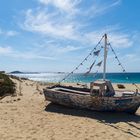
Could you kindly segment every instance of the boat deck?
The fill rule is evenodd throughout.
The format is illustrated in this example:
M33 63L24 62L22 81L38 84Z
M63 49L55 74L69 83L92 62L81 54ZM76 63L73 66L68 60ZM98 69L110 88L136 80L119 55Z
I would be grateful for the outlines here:
M53 89L53 90L63 92L72 93L84 95L90 95L90 88L89 91L82 91L82 88L80 92L80 90L72 89L65 87L56 87L54 88ZM119 90L115 91L115 93L114 97L121 97L124 96L122 97L127 96L133 96L135 93L132 91L117 91Z
M54 89L54 90L59 91L71 93L79 94L86 95L90 95L90 92L80 91L72 89L70 89L61 87L57 88L59 87L55 88Z

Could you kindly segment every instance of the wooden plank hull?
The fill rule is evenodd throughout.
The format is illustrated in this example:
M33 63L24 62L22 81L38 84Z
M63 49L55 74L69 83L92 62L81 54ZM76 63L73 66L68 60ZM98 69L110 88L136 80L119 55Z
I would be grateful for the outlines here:
M93 110L98 111L115 111L122 112L135 113L139 107L140 105L140 96L121 97L94 97L89 94L85 95L72 93L56 91L51 89L45 89L44 92L45 99L54 103L55 103L66 106L80 108Z

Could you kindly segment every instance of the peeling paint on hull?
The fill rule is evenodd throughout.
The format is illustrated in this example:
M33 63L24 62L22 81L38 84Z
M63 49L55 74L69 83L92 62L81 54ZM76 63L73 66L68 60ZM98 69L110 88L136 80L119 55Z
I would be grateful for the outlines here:
M44 91L45 99L54 103L55 103L66 106L78 108L88 109L98 111L105 111L120 112L135 113L139 107L140 105L140 96L121 97L95 97L90 95L90 93L86 95L79 94L73 93L63 92L57 91L50 89L45 89Z

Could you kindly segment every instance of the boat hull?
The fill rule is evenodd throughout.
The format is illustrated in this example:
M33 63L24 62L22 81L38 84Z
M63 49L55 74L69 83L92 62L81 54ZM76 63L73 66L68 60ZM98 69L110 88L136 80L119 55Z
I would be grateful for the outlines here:
M70 107L79 108L88 109L98 111L103 111L120 112L135 113L139 107L140 105L140 96L122 97L96 97L92 96L89 94L86 95L71 93L57 91L50 89L45 89L44 92L45 99L54 103L55 103L66 106Z

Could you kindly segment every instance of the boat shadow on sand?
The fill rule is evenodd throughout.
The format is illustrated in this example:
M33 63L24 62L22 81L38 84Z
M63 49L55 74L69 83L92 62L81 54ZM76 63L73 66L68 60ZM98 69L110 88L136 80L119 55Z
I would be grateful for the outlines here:
M126 113L110 112L101 112L88 110L82 109L78 109L67 107L61 105L53 104L55 103L51 103L46 106L45 111L49 112L58 113L66 115L77 116L81 117L85 117L95 119L101 122L108 123L115 123L113 124L120 122L131 122L140 123L140 113L137 113L133 115L131 114Z
M117 130L121 130L121 131L137 138L140 138L140 135L135 132L130 131L124 128L118 127L118 126L114 124L116 124L120 122L124 122L125 123L129 126L137 131L140 131L140 127L136 125L136 124L140 123L140 112L135 114L135 115L125 113L111 112L100 112L88 110L84 110L72 108L66 107L64 106L51 103L47 105L45 109L46 112L58 113L66 115L76 116L89 118L94 119L96 119L99 123L103 123L105 125L115 128Z

